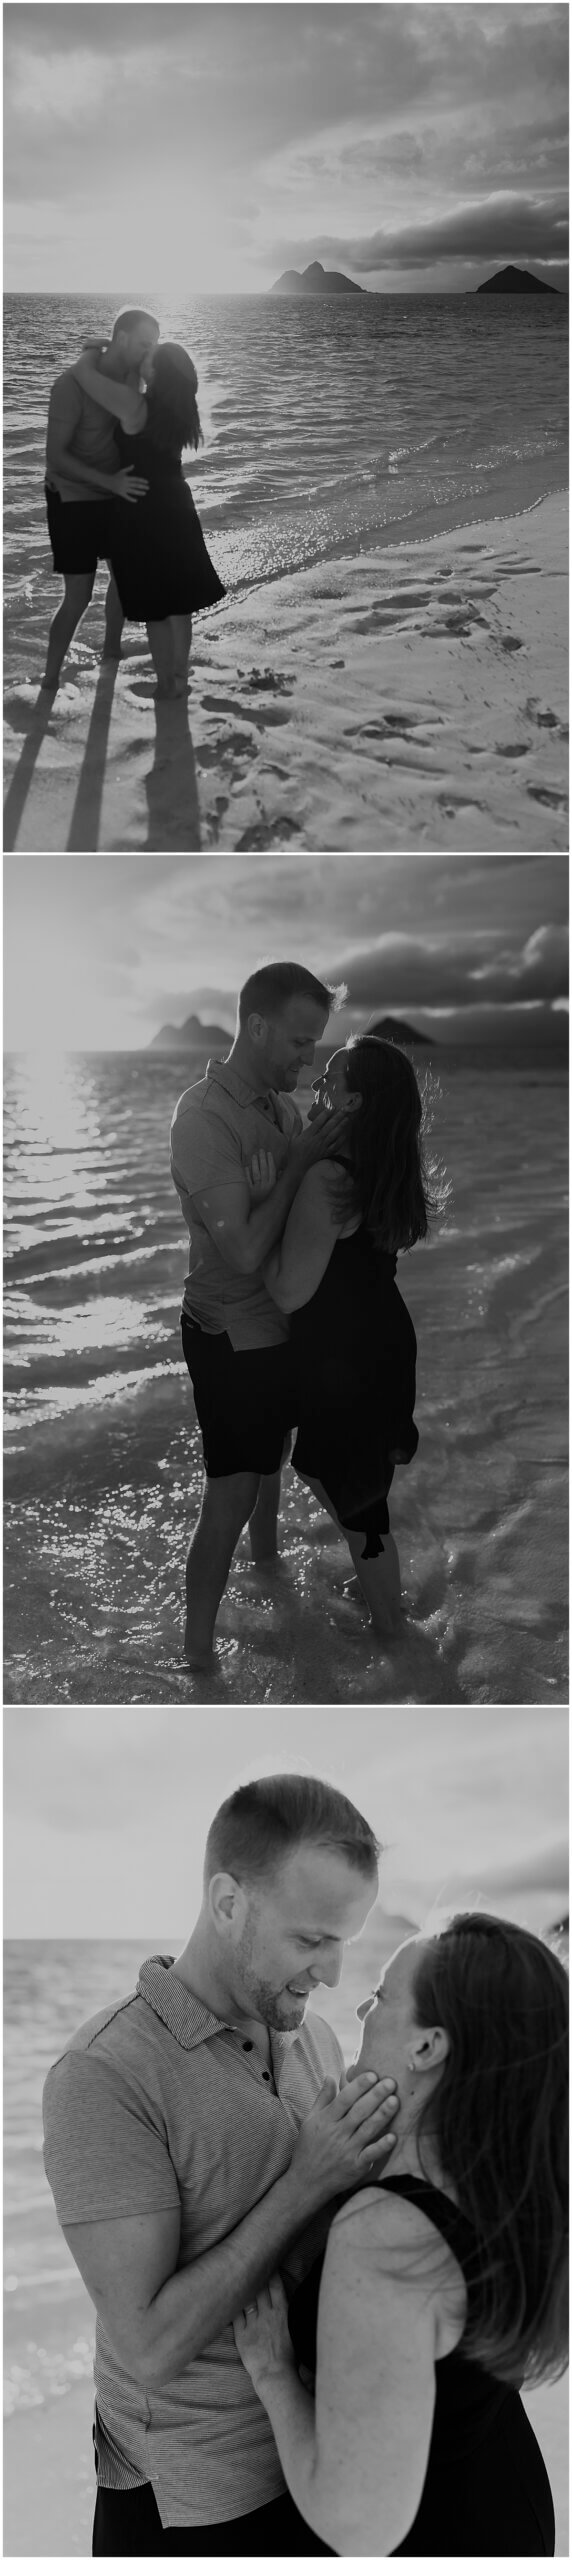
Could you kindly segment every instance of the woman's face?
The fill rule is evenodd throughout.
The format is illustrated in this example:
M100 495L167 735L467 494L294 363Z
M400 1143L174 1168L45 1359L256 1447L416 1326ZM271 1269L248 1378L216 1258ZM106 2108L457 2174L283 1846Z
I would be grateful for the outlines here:
M316 1107L326 1106L329 1112L340 1114L348 1110L347 1059L347 1050L341 1049L330 1058L321 1078L314 1083L313 1089L316 1100Z
M385 1966L378 1990L360 2005L356 2014L362 2023L361 2045L348 2073L348 2079L365 2070L375 2070L379 2075L395 2078L399 2089L403 2083L413 2042L419 2030L414 2007L414 1989L421 1944L419 1936L404 1941Z

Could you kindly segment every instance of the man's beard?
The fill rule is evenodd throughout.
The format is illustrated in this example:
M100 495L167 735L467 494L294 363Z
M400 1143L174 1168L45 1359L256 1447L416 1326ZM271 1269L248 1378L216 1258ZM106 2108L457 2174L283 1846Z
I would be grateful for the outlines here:
M254 1924L249 1915L236 1958L242 1989L247 1993L251 2014L259 2019L274 2032L294 2032L301 2023L304 2009L309 1995L306 1991L296 2000L286 1987L279 1989L272 1985L255 1969L250 1960L254 1938Z

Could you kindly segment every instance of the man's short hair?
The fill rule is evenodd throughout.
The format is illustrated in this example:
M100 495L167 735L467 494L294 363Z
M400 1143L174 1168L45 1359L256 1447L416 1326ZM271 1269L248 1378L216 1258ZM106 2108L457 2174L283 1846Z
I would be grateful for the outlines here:
M112 337L112 343L119 332L129 333L142 323L146 323L159 330L159 324L155 315L145 309L133 307L121 310L116 316L113 324Z
M380 1846L367 1820L343 1794L320 1779L296 1774L280 1774L242 1785L222 1804L211 1825L206 1842L204 1874L205 1885L215 1873L231 1873L238 1882L256 1885L276 1873L277 1869L304 1844L342 1856L362 1876L373 1881L376 1877Z
M301 996L314 1003L328 1015L335 1005L339 991L321 982L300 964L293 962L269 962L253 973L240 991L238 1007L239 1025L244 1026L252 1012L273 1018L282 1012L292 997Z

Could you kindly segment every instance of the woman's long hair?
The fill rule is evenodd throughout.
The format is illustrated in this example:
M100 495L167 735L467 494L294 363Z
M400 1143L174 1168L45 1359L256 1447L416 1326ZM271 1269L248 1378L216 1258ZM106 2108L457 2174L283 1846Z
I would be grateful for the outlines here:
M377 1247L391 1254L408 1248L427 1235L430 1214L441 1204L435 1192L429 1193L423 1153L423 1103L414 1069L406 1054L392 1043L371 1034L348 1043L346 1078L348 1091L361 1094L361 1107L347 1122L347 1149L356 1206Z
M430 2137L440 2166L476 2234L478 2247L474 2278L468 2280L468 2321L463 2336L463 2352L515 2386L557 2377L567 2364L568 2102L568 1984L563 1964L548 1945L522 1928L478 1910L453 1916L439 1936L425 1941L415 1976L414 2005L418 2025L441 2025L449 2031L450 2049L438 2087L423 2109L418 2128L421 2158L423 2137Z
M153 352L153 372L146 392L147 424L154 441L161 449L180 453L190 445L196 450L203 439L196 397L198 378L194 365L186 350L176 342L161 341Z

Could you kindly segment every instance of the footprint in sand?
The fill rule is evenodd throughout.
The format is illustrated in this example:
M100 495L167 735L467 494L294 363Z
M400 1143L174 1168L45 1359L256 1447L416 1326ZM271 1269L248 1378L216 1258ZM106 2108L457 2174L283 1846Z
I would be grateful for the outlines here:
M569 734L568 724L561 721L548 704L533 697L529 697L525 705L526 715L536 726L555 729L567 741Z
M518 652L524 648L525 644L520 639L507 635L501 636L501 647L505 653L511 653Z
M262 729L267 726L281 725L289 720L290 714L288 710L279 708L272 704L263 711L256 711L250 708L244 710L244 719L251 725ZM235 718L240 715L240 704L234 699L204 695L201 706L204 710L229 712Z
M294 685L294 678L287 675L283 672L270 669L260 670L254 667L249 675L243 679L242 689L248 691L270 691L282 694L292 692Z
M568 805L566 796L558 791L547 786L538 786L528 782L526 786L528 794L540 803L556 811L565 813Z
M261 821L255 823L247 829L238 841L236 850L255 851L264 851L273 847L277 850L291 846L294 839L298 850L305 850L301 829L294 822L284 818L277 818L269 824Z

